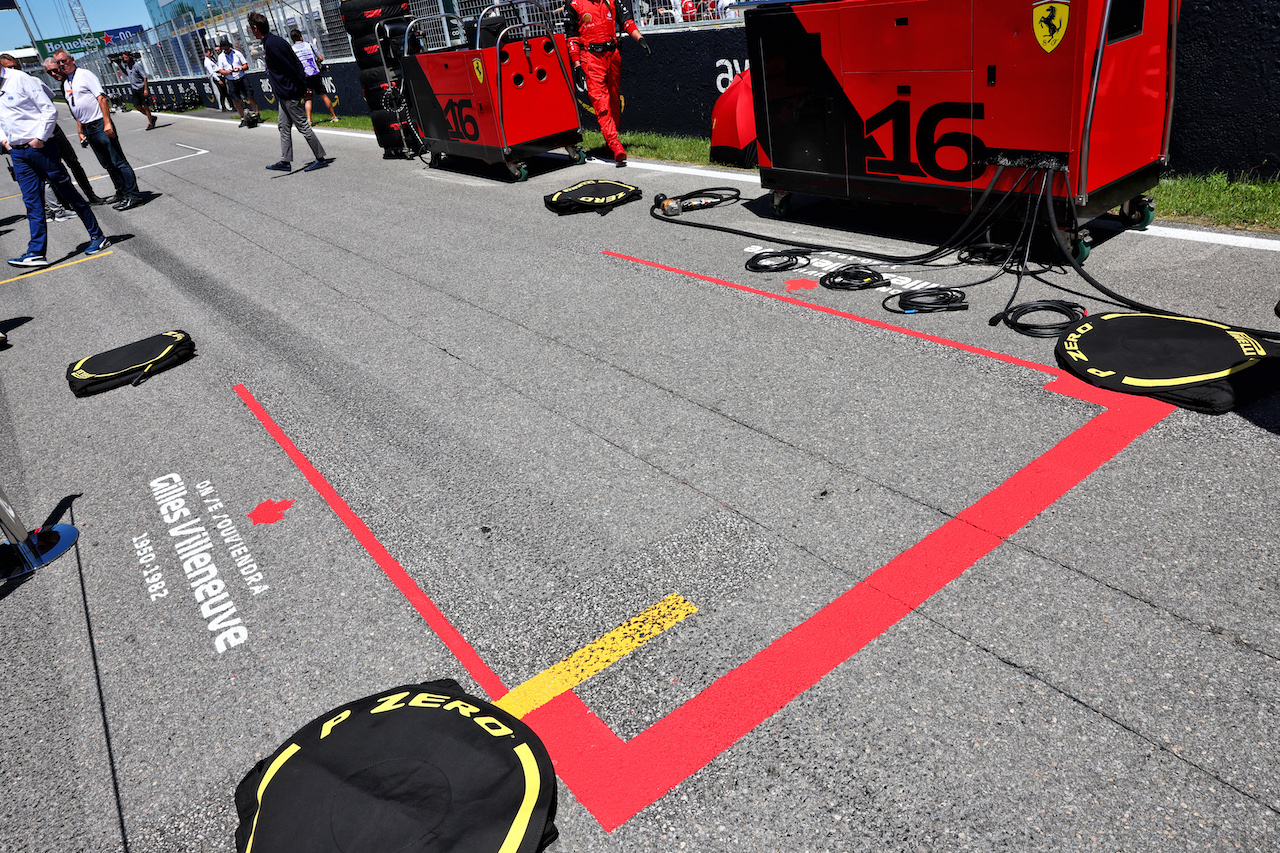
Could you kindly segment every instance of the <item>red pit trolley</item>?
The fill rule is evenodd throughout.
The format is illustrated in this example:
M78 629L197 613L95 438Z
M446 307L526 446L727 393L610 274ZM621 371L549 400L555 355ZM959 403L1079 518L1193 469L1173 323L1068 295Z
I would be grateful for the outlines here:
M1088 252L1081 224L1119 205L1126 225L1144 228L1154 214L1145 191L1155 186L1167 161L1174 86L1175 39L1180 0L841 0L837 2L778 2L749 8L745 17L763 187L772 190L775 212L785 216L791 191L838 198L916 204L964 212L992 182L998 166L1006 166L992 193L1010 192L1027 169L1051 169L1054 217L1074 243L1078 257Z
M404 37L404 52L400 59L402 94L433 166L445 155L468 157L491 163L503 162L515 181L527 178L526 158L563 147L575 163L585 163L580 123L570 75L565 35L555 32L548 10L533 0L512 0L487 6L478 15L457 15L447 12L419 17L410 22Z

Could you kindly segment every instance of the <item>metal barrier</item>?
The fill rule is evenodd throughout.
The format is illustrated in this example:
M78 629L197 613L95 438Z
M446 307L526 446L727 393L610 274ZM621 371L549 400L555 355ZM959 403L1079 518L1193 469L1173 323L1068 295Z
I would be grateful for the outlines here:
M258 11L266 16L274 32L288 39L290 30L297 29L329 61L351 58L352 52L338 13L339 0L271 0L238 6L221 0L206 0L204 14L189 11L166 23L141 31L126 41L117 41L105 49L91 51L77 58L77 64L92 71L106 84L124 83L127 78L127 70L119 58L123 52L138 55L149 80L158 81L205 76L204 51L226 38L247 58L251 70L263 70L265 65L259 42L250 33L247 18L250 12Z
M226 0L205 0L203 12L188 11L169 22L141 31L126 41L117 41L106 49L91 51L77 57L77 64L94 72L105 85L125 83L129 71L119 59L123 51L138 56L149 80L162 81L205 76L204 51L226 38L248 59L251 71L262 71L265 66L259 42L250 34L246 16L253 11L261 11L271 23L272 31L285 37L296 27L329 63L353 58L351 44L342 26L339 0L271 0L237 5ZM419 27L418 36L429 50L463 45L463 24L477 22L492 0L410 0L411 17ZM637 23L647 31L678 30L741 23L723 20L721 16L737 17L730 0L632 0ZM563 4L552 12L532 13L522 3L520 23L531 25L531 32L547 29L557 33L563 30ZM455 22L459 27L450 33L447 22Z

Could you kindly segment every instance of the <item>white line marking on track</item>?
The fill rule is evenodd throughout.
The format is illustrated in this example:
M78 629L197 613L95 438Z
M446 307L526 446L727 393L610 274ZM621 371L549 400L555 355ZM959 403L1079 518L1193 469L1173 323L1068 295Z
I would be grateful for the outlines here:
M730 180L760 186L760 179L758 173L731 171L733 170L718 171L709 169L681 166L672 164L648 162L628 159L628 168L690 175L713 178L720 180ZM613 165L613 161L590 158L587 162Z
M1145 232L1136 231L1132 233L1199 242L1204 242L1237 247L1276 251L1280 251L1280 238L1251 237L1228 233L1208 232L1152 225Z
M173 143L177 146L191 150L193 153L155 163L134 167L135 172L143 169L174 162L209 153L209 150L203 149L180 143ZM95 179L98 177L106 177L104 176L96 176Z
M373 131L357 131L326 128L312 124L312 128L317 132L335 136L340 136L377 141ZM161 114L167 117L198 121L222 123L230 127L230 119L226 119L197 116L191 116L183 114Z
M1280 251L1280 238L1250 237L1229 233L1200 231L1152 225L1144 232L1132 232L1138 234L1239 247L1275 251ZM693 168L670 164L650 163L629 159L628 168L640 169L742 182L760 186L758 174L730 170L718 171L702 168ZM593 159L588 162L608 163L612 161Z
M1153 225L1144 232L1132 232L1138 234L1253 249L1280 251L1280 239L1242 236L1235 234L1197 231ZM725 180L760 186L760 179L757 173L729 170L724 171L634 160L628 160L628 168L633 169L671 173ZM313 126L313 130L332 135L350 137L377 141L372 132L346 131ZM179 114L162 114L192 120L229 123L229 120ZM590 158L587 162L605 164L612 161Z

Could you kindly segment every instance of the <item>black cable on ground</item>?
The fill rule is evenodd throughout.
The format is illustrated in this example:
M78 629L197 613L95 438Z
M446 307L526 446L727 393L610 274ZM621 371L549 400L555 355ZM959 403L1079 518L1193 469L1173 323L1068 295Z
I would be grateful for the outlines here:
M887 281L886 277L880 272L863 265L845 265L829 272L820 278L819 283L825 288L833 290L858 291L883 286Z
M1073 255L1059 229L1051 194L1044 200L1055 243L1069 263L1082 278L1097 290L1116 302L1138 311L1212 322L1220 322L1151 306L1128 298L1108 288L1087 272ZM1257 337L1272 340L1280 340L1280 332L1239 326L1230 326L1236 330ZM1067 173L1067 186L1070 187L1069 174Z
M680 195L669 197L663 194L655 195L651 212L656 209L666 218L678 216L684 212L714 207L723 204L737 203L741 197L740 190L733 187L711 187Z
M991 318L989 325L996 326L1002 322L1011 329L1026 336L1045 338L1060 336L1088 314L1082 305L1061 300L1038 300L1019 304L1007 309ZM1038 312L1051 312L1063 316L1064 320L1048 323L1039 323L1023 322L1022 317Z
M780 250L759 252L745 261L745 267L748 271L759 272L780 272L803 268L810 263L809 250L801 249L786 249Z
M991 266L1003 266L1012 257L1016 246L1009 244L985 242L978 242L964 247L957 254L957 259L963 264L975 264Z
M965 301L967 295L961 290L950 288L934 288L891 295L882 301L882 305L888 312L902 314L933 313L948 311L968 310L969 306ZM890 305L891 301L897 299L896 307Z
M1072 324L1085 316L1085 309L1080 305L1059 300L1040 300L1014 305L1029 265L1031 244L1040 211L1040 202L1047 197L1051 198L1051 173L1041 170L1039 187L1035 201L1029 196L1022 229L1013 248L1022 247L1022 256L1016 268L1016 277L1014 287L1003 310L988 321L992 327L1002 323L1018 333L1032 337L1056 337L1067 330ZM1024 322L1023 317L1045 311L1058 314L1066 319L1050 323L1038 323ZM1004 266L1005 269L1013 258L1012 251Z
M815 251L826 251L850 254L888 263L903 264L926 263L949 254L967 243L999 209L1009 198L1008 194L1001 198L993 209L977 227L970 228L971 223L977 218L1006 167L1000 165L980 197L956 232L936 248L915 256L897 256L798 241L789 241L794 248ZM678 215L663 215L663 203L669 203L672 199L661 194L656 196L650 210L651 217L663 221L730 234L760 241L772 241L776 239L770 236L725 226L688 220ZM733 188L710 188L686 194L691 199L714 191ZM676 199L685 198L677 195Z

